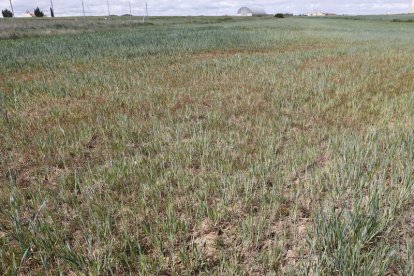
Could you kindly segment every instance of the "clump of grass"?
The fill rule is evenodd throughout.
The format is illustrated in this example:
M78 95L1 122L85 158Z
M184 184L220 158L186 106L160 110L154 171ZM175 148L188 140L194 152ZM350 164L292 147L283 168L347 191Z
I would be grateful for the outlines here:
M309 242L311 252L308 257L307 271L322 274L356 274L367 275L371 273L380 275L389 273L398 263L403 248L400 243L402 226L400 223L402 210L409 205L412 188L412 175L404 164L413 157L406 153L411 139L405 135L398 135L375 132L364 137L363 152L359 140L351 139L346 142L337 162L341 162L330 176L338 181L333 184L332 201L319 209L324 210L315 216L312 237ZM353 164L341 163L348 159L353 160ZM348 173L352 168L354 175Z
M317 251L316 264L312 267L312 271L318 274L334 274L338 272L343 275L351 274L368 275L372 273L380 275L386 274L396 254L396 250L387 242L387 237L393 229L392 224L395 219L395 210L391 210L380 204L379 196L375 191L374 194L369 196L369 201L362 206L361 202L356 202L351 211L345 210L327 213L323 213L316 217L315 222L315 226L313 250Z

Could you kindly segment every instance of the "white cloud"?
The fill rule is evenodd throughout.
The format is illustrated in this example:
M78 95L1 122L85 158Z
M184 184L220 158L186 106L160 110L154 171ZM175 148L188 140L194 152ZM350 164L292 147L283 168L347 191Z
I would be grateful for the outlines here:
M239 7L244 6L256 6L264 8L269 13L283 12L306 13L304 12L318 11L335 12L341 14L373 14L396 13L406 13L408 10L408 0L307 0L255 0L226 1L200 0L148 0L149 15L234 15ZM109 0L111 13L119 15L129 13L129 2L131 2L132 12L135 15L142 15L145 11L145 0ZM81 0L52 0L55 8L55 15L82 15L82 11ZM21 15L27 10L31 11L38 6L48 14L50 5L50 0L12 0L16 15ZM107 15L107 4L106 0L84 0L86 15ZM9 8L9 0L0 0L0 9Z

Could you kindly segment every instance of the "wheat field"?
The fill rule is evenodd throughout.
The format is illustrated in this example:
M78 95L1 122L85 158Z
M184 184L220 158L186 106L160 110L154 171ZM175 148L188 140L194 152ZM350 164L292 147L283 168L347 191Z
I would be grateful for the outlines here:
M0 20L0 275L280 275L412 275L414 271L414 203L413 199L414 169L414 25L405 17L290 18L286 19L213 17L150 18L145 24L134 18L40 19Z

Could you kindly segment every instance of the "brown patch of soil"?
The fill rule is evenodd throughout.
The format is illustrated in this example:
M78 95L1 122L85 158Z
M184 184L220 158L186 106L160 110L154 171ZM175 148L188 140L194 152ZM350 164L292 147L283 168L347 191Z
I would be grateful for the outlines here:
M209 220L204 220L201 224L198 232L196 232L196 236L194 240L194 244L198 250L204 254L209 261L216 259L218 254L218 248L217 243L219 236L222 232L214 228L212 222Z
M270 245L279 237L287 237L287 239L280 239L277 243L280 248L281 248L283 256L282 263L279 271L287 271L287 269L295 266L301 259L305 258L308 253L309 249L307 247L306 238L307 234L310 230L312 224L310 218L301 218L293 223L288 218L278 222L272 226L270 232L269 237L275 237L270 239L265 242L266 246Z

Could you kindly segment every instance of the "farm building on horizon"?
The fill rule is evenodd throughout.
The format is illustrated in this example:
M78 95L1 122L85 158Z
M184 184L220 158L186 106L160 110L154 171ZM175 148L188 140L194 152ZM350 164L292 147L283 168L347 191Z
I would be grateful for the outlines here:
M335 16L338 14L333 13L317 12L314 12L306 14L306 16L316 17L325 16Z
M28 11L26 11L23 16L24 17L36 17L35 14Z
M242 7L237 11L237 15L242 16L258 16L267 15L267 14L264 9L258 8L254 8Z

